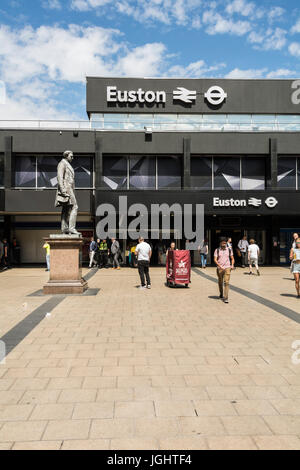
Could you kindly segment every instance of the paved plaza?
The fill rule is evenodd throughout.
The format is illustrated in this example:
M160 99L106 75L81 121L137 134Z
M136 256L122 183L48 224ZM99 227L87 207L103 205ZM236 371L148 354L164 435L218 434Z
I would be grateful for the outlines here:
M165 287L165 269L152 268L152 290L138 290L138 272L133 269L84 271L84 275L89 274L89 296L42 296L39 291L49 276L43 269L34 268L10 270L0 274L0 337L5 341L8 353L6 360L0 367L0 449L151 449L155 450L232 449L300 449L300 366L292 363L293 343L300 338L300 301L296 298L294 285L288 268L262 268L262 277L247 275L247 270L237 269L232 273L230 303L226 305L218 299L215 269L193 269L190 289Z

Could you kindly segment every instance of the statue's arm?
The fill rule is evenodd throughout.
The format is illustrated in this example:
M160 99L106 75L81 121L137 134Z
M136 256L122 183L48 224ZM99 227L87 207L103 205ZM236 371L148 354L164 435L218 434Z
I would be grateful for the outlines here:
M58 187L59 192L63 194L63 195L66 194L64 180L65 182L65 173L66 169L65 165L63 161L61 161L58 165L57 171Z

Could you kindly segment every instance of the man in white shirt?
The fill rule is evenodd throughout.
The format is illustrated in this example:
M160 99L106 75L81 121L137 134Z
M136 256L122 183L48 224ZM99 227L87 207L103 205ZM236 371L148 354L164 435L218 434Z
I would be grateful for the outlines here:
M242 268L245 268L246 262L247 253L249 245L247 240L247 236L245 236L239 241L238 246L239 250L240 250L242 261Z
M143 237L139 237L139 243L136 248L135 255L137 256L138 264L138 269L140 277L141 283L140 289L151 288L151 282L149 273L149 269L150 261L152 254L151 246L145 242ZM145 276L146 278L147 286L145 280Z
M256 244L255 243L254 239L250 239L250 244L248 248L248 259L249 263L250 275L252 275L253 274L252 269L252 265L254 264L256 268L257 271L257 275L260 276L260 273L258 265L258 260L260 252L259 246Z

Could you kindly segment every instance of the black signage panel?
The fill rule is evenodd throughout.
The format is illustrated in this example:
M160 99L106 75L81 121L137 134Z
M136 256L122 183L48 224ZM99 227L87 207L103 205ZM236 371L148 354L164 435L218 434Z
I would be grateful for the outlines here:
M141 191L116 191L98 190L96 193L96 208L100 205L104 203L112 204L116 212L119 212L120 197L126 196L126 203L128 208L133 204L139 203L145 205L150 213L151 209L151 204L161 204L165 203L171 206L173 204L178 203L183 207L184 204L192 204L194 213L196 209L196 204L204 204L204 210L206 215L277 215L293 215L296 217L300 217L300 192L286 191L203 191Z
M60 209L55 207L55 190L5 190L6 198L5 208L6 212L34 212L42 213L44 212L49 213L60 212ZM77 190L76 193L77 202L79 207L79 212L85 212L90 213L91 207L90 190Z
M89 115L94 113L176 113L199 114L203 113L240 114L300 114L300 80L264 80L216 79L154 79L132 78L107 78L87 77L87 111Z

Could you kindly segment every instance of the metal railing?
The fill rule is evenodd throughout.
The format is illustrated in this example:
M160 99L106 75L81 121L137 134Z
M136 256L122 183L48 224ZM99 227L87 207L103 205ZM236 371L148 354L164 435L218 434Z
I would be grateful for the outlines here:
M98 120L77 121L43 120L0 120L0 129L56 130L60 131L67 130L79 131L77 130L89 131L93 130L102 131L123 131L144 132L146 127L150 127L153 132L251 132L300 132L300 122L291 121L281 122L276 119L262 122L228 122L227 118L225 121L193 120L192 116L185 122L175 115L173 120L163 120L160 122L156 119L151 122L144 120L141 115L139 121L131 121L129 117L125 115L124 119L114 120L110 115Z

